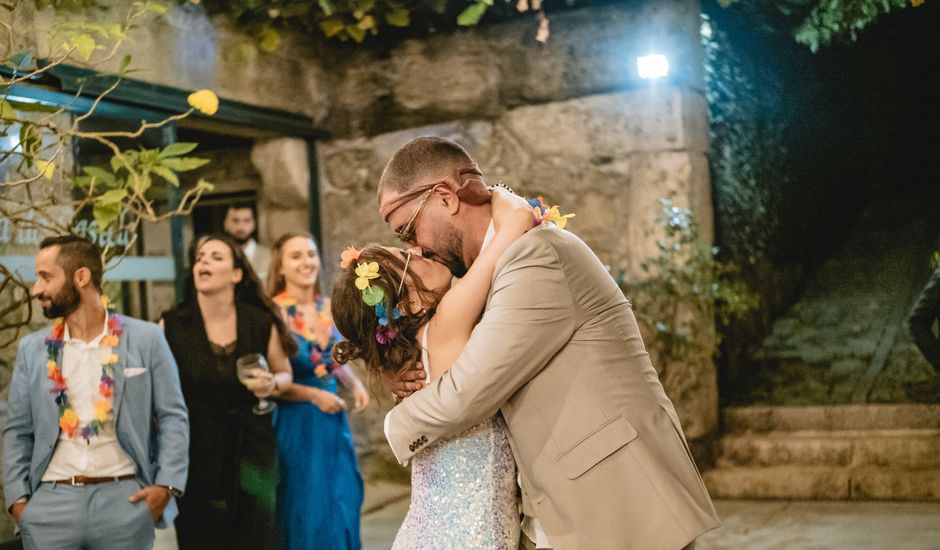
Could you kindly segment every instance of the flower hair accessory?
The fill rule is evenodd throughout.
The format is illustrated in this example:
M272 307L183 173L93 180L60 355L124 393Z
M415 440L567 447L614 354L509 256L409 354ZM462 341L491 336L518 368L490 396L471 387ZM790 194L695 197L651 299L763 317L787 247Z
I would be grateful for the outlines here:
M370 281L379 277L379 263L374 262L359 262L355 270L357 277L355 281L355 286L361 291L363 301L370 306L374 306L384 300L384 290L380 287L376 286L372 286Z
M575 217L575 213L561 215L559 205L549 206L545 203L543 198L540 196L536 198L527 200L537 218L541 222L550 222L560 229L564 229L569 219Z
M343 269L346 269L351 266L354 262L358 261L361 254L361 252L354 247L350 245L341 253L341 260L340 264Z
M385 303L385 293L382 287L371 284L372 279L378 279L380 266L377 262L358 261L362 252L350 245L341 255L341 267L347 269L352 266L353 262L358 262L354 271L356 275L355 285L361 292L362 299L365 304L374 308L374 312L378 320L378 325L375 337L378 343L384 345L389 343L396 337L397 332L390 322L401 319L401 311L399 307L393 307L390 311ZM401 291L401 284L398 289L399 295ZM407 270L407 260L404 268ZM410 253L407 259L410 260Z

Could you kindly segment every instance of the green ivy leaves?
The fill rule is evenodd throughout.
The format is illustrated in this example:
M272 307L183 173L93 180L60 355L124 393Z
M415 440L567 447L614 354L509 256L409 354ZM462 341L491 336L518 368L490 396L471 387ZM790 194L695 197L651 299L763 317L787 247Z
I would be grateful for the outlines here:
M703 244L695 218L691 210L674 206L669 200L663 199L657 222L663 237L657 241L658 255L641 262L642 278L631 279L621 272L618 282L634 306L637 318L650 336L665 362L681 362L694 357L701 352L701 335L712 333L704 323L711 323L716 317L725 327L731 319L740 318L758 306L758 297L747 286L739 275L738 267L732 262L720 262L716 257L718 249ZM722 335L716 331L714 344L719 343Z

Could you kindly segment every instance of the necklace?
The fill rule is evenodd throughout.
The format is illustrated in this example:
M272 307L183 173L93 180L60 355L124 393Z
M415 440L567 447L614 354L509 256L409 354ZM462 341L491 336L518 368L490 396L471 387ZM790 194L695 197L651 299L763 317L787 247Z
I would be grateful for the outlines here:
M69 399L67 382L62 373L61 362L65 342L64 338L65 324L63 317L53 320L51 336L46 339L48 377L53 383L52 393L59 412L59 425L69 438L80 436L89 444L91 437L96 436L114 423L113 412L113 395L114 389L113 366L118 360L118 356L112 352L101 366L101 375L98 390L99 398L93 402L94 409L93 418L80 428L81 422ZM113 349L118 346L122 325L121 318L112 310L108 308L107 319L107 332L101 341L101 345L107 345ZM102 303L107 307L108 301L107 297L102 297Z
M274 297L274 301L286 310L290 329L311 344L310 361L315 367L314 372L319 377L324 377L332 371L333 366L330 354L333 342L335 342L334 334L335 330L329 312L329 306L323 298L317 297L314 302L314 313L310 319L299 309L295 300L285 291Z

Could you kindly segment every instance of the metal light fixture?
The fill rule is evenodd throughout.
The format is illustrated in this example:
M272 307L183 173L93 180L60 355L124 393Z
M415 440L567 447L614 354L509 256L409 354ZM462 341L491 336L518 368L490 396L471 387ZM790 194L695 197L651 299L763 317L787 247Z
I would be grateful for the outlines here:
M665 55L659 54L651 54L644 56L637 57L637 67L638 73L641 78L653 80L667 76L669 69L669 64Z

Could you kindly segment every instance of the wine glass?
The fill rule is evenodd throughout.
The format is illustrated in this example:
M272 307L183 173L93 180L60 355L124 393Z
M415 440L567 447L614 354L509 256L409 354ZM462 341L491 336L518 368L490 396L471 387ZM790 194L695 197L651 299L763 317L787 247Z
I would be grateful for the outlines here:
M256 368L266 372L270 372L270 368L263 355L255 353L247 355L238 358L236 364L237 379L251 391L255 377L252 371ZM257 415L265 415L271 413L276 407L275 403L265 398L259 398L259 403L252 408L252 412Z

